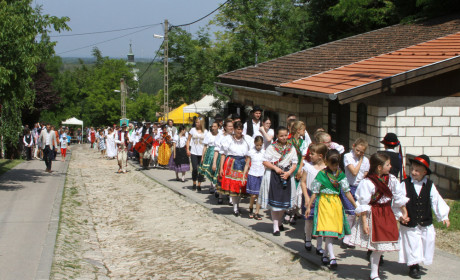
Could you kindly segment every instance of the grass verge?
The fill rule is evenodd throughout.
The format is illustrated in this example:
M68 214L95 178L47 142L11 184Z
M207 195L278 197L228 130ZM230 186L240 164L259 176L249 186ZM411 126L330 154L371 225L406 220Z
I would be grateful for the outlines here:
M449 229L445 227L442 222L437 222L437 220L434 215L433 213L433 217L434 223L435 228L442 229L448 231L460 231L460 201L458 200L455 200L451 201L446 201L450 208L449 217L450 225Z
M24 161L20 159L14 160L0 159L0 175L4 174L4 173L13 168L17 165L23 162Z

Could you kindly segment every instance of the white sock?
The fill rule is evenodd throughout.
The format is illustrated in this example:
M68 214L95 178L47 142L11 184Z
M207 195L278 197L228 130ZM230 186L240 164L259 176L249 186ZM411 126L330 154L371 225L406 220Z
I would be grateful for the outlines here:
M333 250L333 238L329 237L326 237L325 239L327 252L329 256L329 259L335 259L335 256Z
M231 197L231 199L233 203L234 211L236 212L238 211L239 201L239 197L235 196L236 197Z
M351 229L353 227L356 220L356 216L354 215L347 215L347 220L350 226ZM352 245L354 244L350 244L351 235L345 235L344 240L343 238L343 243L347 244L348 245Z
M382 256L383 252L373 251L371 254L370 259L371 267L371 271L370 278L374 278L379 276L378 271L378 270L381 254Z
M317 238L317 249L322 249L323 237L319 236Z
M311 220L305 220L305 224L304 228L305 234L305 240L307 241L311 241L312 239L312 235L313 221Z
M273 222L273 232L279 231L279 216L278 218L279 211L271 211L271 214Z

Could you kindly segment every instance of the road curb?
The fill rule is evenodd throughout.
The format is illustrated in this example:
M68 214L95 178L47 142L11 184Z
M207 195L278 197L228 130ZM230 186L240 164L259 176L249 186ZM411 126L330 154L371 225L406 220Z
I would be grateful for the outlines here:
M37 280L46 280L50 279L52 266L54 255L55 244L56 242L60 219L60 213L63 194L65 184L69 165L71 158L72 153L69 150L64 165L62 169L63 177L61 174L56 183L60 185L57 190L50 219L48 230L40 259L35 278Z

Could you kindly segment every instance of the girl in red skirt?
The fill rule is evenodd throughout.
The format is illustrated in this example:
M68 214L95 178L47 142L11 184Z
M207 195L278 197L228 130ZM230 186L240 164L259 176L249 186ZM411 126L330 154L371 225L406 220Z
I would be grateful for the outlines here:
M388 155L379 152L372 155L370 159L370 169L366 178L359 183L356 193L356 197L359 205L355 210L356 215L361 215L360 223L356 223L352 228L350 242L372 251L370 258L371 266L370 280L380 280L378 270L381 255L387 251L398 251L399 247L398 243L399 233L396 219L393 211L401 211L402 215L400 219L401 223L406 223L408 219L407 211L405 205L409 199L404 195L398 179L389 173L391 168L390 159Z
M223 194L229 194L233 203L235 217L240 215L239 206L240 196L246 193L246 186L247 174L244 174L246 164L250 164L248 159L249 151L252 147L253 141L252 137L248 136L242 134L243 130L243 124L239 121L234 124L234 135L229 135L224 138L222 142L221 147L223 154L221 157L221 173L222 181L221 185Z

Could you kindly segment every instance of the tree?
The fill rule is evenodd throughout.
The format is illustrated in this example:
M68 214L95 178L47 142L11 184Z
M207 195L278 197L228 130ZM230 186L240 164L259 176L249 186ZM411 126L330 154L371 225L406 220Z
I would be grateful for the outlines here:
M47 15L41 15L41 7L31 8L31 0L3 1L0 4L0 49L2 50L0 68L0 104L2 104L0 133L3 137L4 145L7 153L7 157L12 157L17 146L18 142L18 136L21 130L21 110L33 104L35 95L31 85L33 76L37 71L38 64L45 59L50 57L54 51L54 43L49 41L48 33L51 29L58 31L70 29L66 24L69 19L65 17L60 18Z

